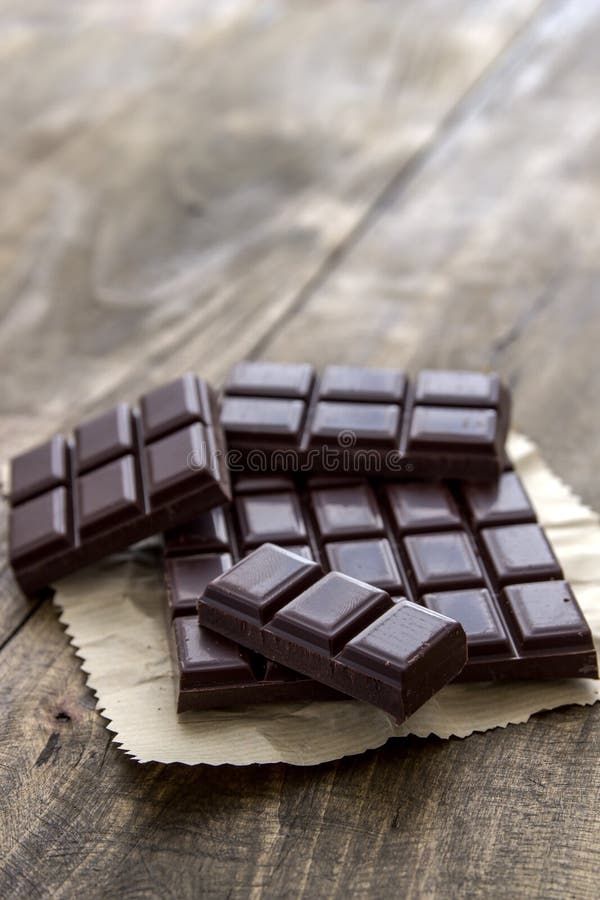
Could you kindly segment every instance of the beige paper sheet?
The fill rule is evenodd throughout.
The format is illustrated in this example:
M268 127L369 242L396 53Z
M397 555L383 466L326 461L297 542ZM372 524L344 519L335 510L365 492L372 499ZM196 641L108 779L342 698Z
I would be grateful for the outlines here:
M157 549L147 546L81 572L61 583L54 599L83 668L116 741L127 754L141 762L145 761L244 765L280 762L309 766L383 745L389 737L409 734L465 737L473 732L526 721L533 713L567 704L593 704L600 696L600 680L576 679L547 682L448 686L400 727L395 727L389 715L357 701L276 704L177 715L174 710L174 690L163 610L163 587ZM545 465L535 444L520 435L510 435L509 450L594 633L597 647L600 642L600 520Z

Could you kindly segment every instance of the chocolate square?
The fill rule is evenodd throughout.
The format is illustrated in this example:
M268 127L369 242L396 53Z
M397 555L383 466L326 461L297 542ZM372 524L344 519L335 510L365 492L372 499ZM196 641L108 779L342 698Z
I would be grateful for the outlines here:
M408 445L410 450L423 449L433 450L447 448L489 448L493 446L497 430L497 415L495 411L490 409L449 408L433 406L416 406L413 411L410 428Z
M294 364L268 363L257 361L242 361L233 367L228 377L225 389L228 394L271 397L282 397L302 399L308 397L314 378L314 368L307 364Z
M118 457L131 452L134 448L134 439L132 418L130 406L121 404L115 408L83 423L75 429L75 452L78 472L82 473Z
M379 539L345 541L329 543L325 545L328 564L330 568L389 592L401 592L403 588L403 582L389 541L384 538Z
M426 531L436 529L455 528L461 524L461 518L455 501L446 485L434 482L407 482L403 483L389 483L385 485L385 491L397 529L400 533Z
M326 540L351 537L383 534L383 520L372 489L368 485L361 484L354 486L344 486L318 489L311 492L311 499L320 534Z
M530 580L543 580L562 577L560 566L541 528L536 524L524 524L482 529L481 534L496 576L501 585Z
M293 596L317 580L321 573L320 567L315 563L281 550L272 544L264 544L249 556L241 560L226 573L214 581L207 592L223 606L239 611L252 622L264 623L285 603Z
M11 503L15 505L42 492L67 483L68 471L67 445L63 435L56 435L49 440L14 458L11 465Z
M506 523L531 522L535 521L535 512L519 478L515 472L510 471L503 473L497 481L465 483L461 489L472 518L478 526L499 525Z
M478 372L454 370L422 370L417 379L415 390L415 401L420 404L441 405L464 407L497 407L500 397L500 381L497 374Z
M230 544L226 515L223 507L216 507L200 514L188 522L168 531L165 535L165 547L168 554L230 549Z
M423 598L423 603L427 608L460 622L467 635L469 655L487 655L506 652L510 649L510 643L503 624L496 610L489 591L484 589L476 589L426 594Z
M392 449L397 447L400 422L400 410L397 405L387 404L320 401L316 406L314 417L311 424L311 444L322 444L330 441L341 448L359 446L383 446Z
M189 690L201 686L242 683L254 680L254 675L247 654L235 643L207 629L201 629L198 624L197 615L192 616L181 616L175 619L173 626L174 637L178 651L180 688L184 690Z
M532 650L560 646L584 645L590 642L590 631L569 585L563 581L555 581L513 585L505 589L504 596L521 647L526 650Z
M140 403L141 415L145 443L152 441L186 425L199 421L208 422L208 412L203 410L196 376L191 373L187 374L142 396Z
M438 639L449 621L433 615L428 611L406 600L402 600L393 604L391 608L346 644L338 659L347 665L351 665L364 671L371 671L388 678L402 677L405 673L407 666L417 659L422 650L423 645L431 645ZM403 637L399 641L399 633Z
M229 396L224 398L221 410L221 423L230 435L259 435L269 438L279 437L286 445L298 440L305 412L305 403L300 400L294 400Z
M197 601L204 591L208 583L225 572L232 566L233 561L230 553L223 553L169 558L166 562L169 590L169 602L172 616L196 614Z
M435 534L412 535L404 538L404 544L408 553L419 591L435 591L446 588L454 588L483 586L483 577L477 558L466 534L460 530Z
M12 510L10 525L9 550L11 562L23 563L29 559L38 558L69 548L72 542L69 496L66 488L61 486L20 504Z
M401 371L389 369L331 365L325 368L319 388L319 395L320 399L388 403L402 403L406 388L406 375Z
M255 547L268 541L281 544L300 543L307 538L306 526L297 496L291 492L280 492L269 494L253 494L236 497L236 506L242 542L245 548Z
M213 478L211 466L210 452L204 427L197 423L191 426L179 430L149 445L146 450L150 499L153 505L159 505L176 498L196 484L209 483Z
M134 457L129 455L98 468L78 477L77 482L80 528L81 535L85 537L117 526L138 516L143 510L143 501L140 495Z
M334 572L322 578L286 605L285 609L275 614L269 623L268 630L280 634L290 635L314 647L333 655L339 652L350 637L380 614L391 604L385 593Z

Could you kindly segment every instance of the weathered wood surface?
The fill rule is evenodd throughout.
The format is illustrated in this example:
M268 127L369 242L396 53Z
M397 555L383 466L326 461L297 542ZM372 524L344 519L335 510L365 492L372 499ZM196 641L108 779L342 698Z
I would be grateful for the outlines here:
M218 379L235 357L251 352L268 358L497 366L516 388L516 422L540 442L552 464L588 501L600 508L597 344L600 340L598 179L600 11L590 2L438 2L190 3L48 3L0 0L0 122L0 274L0 431L4 456L115 398L191 366ZM531 723L457 741L398 739L379 751L307 770L276 766L237 770L133 765L112 746L50 603L28 605L4 569L0 605L0 897L483 896L594 897L598 890L598 709L570 709L535 717Z

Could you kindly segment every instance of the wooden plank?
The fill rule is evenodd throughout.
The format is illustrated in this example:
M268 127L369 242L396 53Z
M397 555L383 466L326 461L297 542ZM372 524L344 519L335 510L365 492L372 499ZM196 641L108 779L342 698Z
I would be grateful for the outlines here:
M269 766L242 768L138 765L108 743L108 737L50 606L46 604L0 656L0 676L9 709L0 745L1 896L79 896L340 897L436 896L592 898L596 887L597 784L588 777L596 771L600 718L580 708L535 717L527 726L514 726L464 740L392 740L382 750L312 768Z
M596 295L600 272L600 232L597 227L597 168L592 151L600 131L600 114L592 99L600 68L597 51L600 29L598 10L586 3L563 3L515 42L493 80L483 85L473 111L432 152L408 184L400 183L374 223L307 298L257 349L262 356L324 363L325 359L407 366L438 365L498 368L515 389L515 423L538 440L553 465L592 505L600 506L596 448L600 438L600 418L594 413L600 380L597 358L600 316ZM570 851L564 855L554 839L564 797L592 809L600 795L600 778L593 757L600 717L598 706L582 715L581 730L568 713L553 714L546 739L554 743L561 731L572 735L561 761L572 775L548 780L545 761L521 783L521 800L510 804L514 818L503 820L507 795L487 779L478 783L478 740L492 759L502 738L496 733L467 741L459 767L470 798L457 812L449 798L409 827L409 846L384 842L369 859L367 873L387 871L377 883L382 894L392 889L393 871L401 880L406 854L421 871L406 892L407 896L594 896L592 855L600 837L599 825L590 818L569 831ZM539 759L538 718L522 748L511 742L499 764L507 780L521 779L523 760ZM426 808L429 784L420 781L412 796ZM350 871L343 866L338 891L351 890ZM356 837L353 851L363 859L367 841ZM441 779L453 779L446 760L440 760ZM440 809L444 810L443 836L435 837ZM376 776L385 756L377 753Z
M148 3L146 19L124 17L117 2L90 13L73 6L54 16L52 32L33 14L4 46L9 75L0 86L0 112L11 125L0 164L0 249L0 372L4 389L0 404L0 444L4 458L91 412L191 367L218 378L237 357L252 347L292 304L303 285L356 225L390 178L435 136L451 110L533 12L535 0L514 7L508 0L495 0L482 16L479 3L454 0L448 3L364 4L329 0L325 3L282 4L279 15L264 12L261 4L208 5L201 27L187 4L169 4L169 15ZM0 589L8 598L0 609L0 644L29 610L7 574ZM21 115L14 115L14 94L21 83L27 100ZM32 61L39 59L46 78L32 77ZM427 24L427 43L420 39L423 22Z
M436 135L452 109L535 11L537 0L515 5L506 0L488 3L484 16L477 0L363 4L330 0L317 3L281 3L277 14L256 3L236 6L230 20L164 37L174 47L157 49L158 37L125 16L78 29L72 27L42 55L46 78L26 78L26 124L6 146L0 180L4 201L0 215L0 365L4 386L3 408L12 414L5 432L7 451L25 443L30 432L50 429L59 421L72 422L82 409L92 410L123 388L131 391L191 364L216 377L248 349L294 301L300 289L355 226L392 177ZM12 75L0 88L5 110L46 38L43 30L36 41L7 54ZM119 101L127 53L132 71L125 101ZM116 57L115 71L101 66L100 76L90 60Z
M600 110L593 96L600 72L598 7L581 1L560 4L516 42L491 81L484 85L473 111L435 149L409 184L400 186L373 225L342 262L261 350L265 356L322 363L326 359L410 366L492 367L499 369L515 390L515 423L539 442L553 465L592 505L600 508L597 454L589 450L600 445L600 417L595 413L599 383L600 305L596 297L600 273L600 232L597 213L598 177L594 151L600 132Z
M598 710L572 709L536 717L532 723L458 741L394 740L378 752L309 769L272 766L249 769L135 765L110 744L77 663L52 610L45 603L0 652L0 708L5 726L0 741L0 896L78 896L320 896L345 897L498 896L591 897L595 894ZM598 24L581 4L563 4L520 42L493 77L494 91L481 87L438 147L401 185L397 200L336 271L327 264L328 279L263 350L271 357L396 362L496 363L514 375L503 355L526 362L529 346L544 360L544 334L557 341L566 322L572 328L578 359L562 366L566 391L586 366L593 390L598 376L579 319L595 325L582 282L570 309L562 302L531 310L531 295L547 284L552 252L574 269L586 247L586 275L594 278L594 228L570 244L573 257L519 204L519 189L548 217L553 176L565 188L561 237L589 207L582 196L590 190L594 159L581 140L550 124L566 113L552 95L560 94L581 111L581 91L588 93ZM338 212L307 187L294 194L293 213L319 221L317 247L302 248L292 213L277 206L268 223L273 238L203 270L208 299L200 311L194 287L161 345L161 301L142 309L114 304L114 334L104 294L101 303L86 291L90 272L104 285L91 261L101 215L127 215L114 193L75 219L82 239L57 237L54 270L40 282L43 296L56 279L65 299L54 322L48 315L37 320L35 304L26 298L24 322L13 333L31 349L46 329L52 338L40 361L17 367L4 401L17 413L2 427L18 429L21 441L31 427L66 420L114 393L118 385L137 387L144 366L154 366L152 378L199 359L211 346L215 376L230 357L262 340L267 329L296 302L298 285L308 282L371 206L367 200L343 229L321 223ZM39 167L49 185L64 171L97 176L105 191L118 189L102 167L119 159L106 122L96 133L105 145L94 151L92 135L80 135ZM374 199L382 166L355 158L331 192ZM535 155L539 192L522 176L513 186L506 175L536 142L532 131L546 122L539 110L547 109L546 155ZM411 6L406 45L386 57L402 59L406 76L424 51L417 36L428 32ZM82 392L97 390L91 397L77 397L75 368L54 369L79 341L74 362L99 354L80 382ZM166 266L176 237L153 244L146 233L130 240ZM115 119L116 135L155 135L135 102L130 114L148 130ZM429 75L413 93L421 102L448 71L431 56ZM487 6L469 19L474 44L496 23ZM329 26L311 6L315 29L285 33L307 45ZM343 161L327 143L319 189ZM261 57L242 47L236 58L253 85L258 78L249 63ZM114 285L128 285L126 261L113 248ZM153 185L144 224L162 207L162 193ZM285 299L269 313L255 319L260 300ZM587 465L583 440L574 448L573 465ZM545 436L553 411L547 401L539 413ZM274 126L278 105L271 104L260 126ZM382 47L382 28L370 36L374 58ZM326 108L353 122L342 100ZM597 115L589 105L584 119L593 134ZM239 237L232 212L222 231ZM39 398L29 401L29 390L48 379ZM306 65L297 65L298 76L314 87ZM472 40L463 24L460 58ZM238 74L230 95L242 90L243 74ZM482 176L489 157L493 167L489 182ZM524 242L524 224L539 232ZM585 427L573 411L572 428ZM79 146L89 161L78 165ZM375 149L381 132L373 127ZM227 293L217 284L228 278Z

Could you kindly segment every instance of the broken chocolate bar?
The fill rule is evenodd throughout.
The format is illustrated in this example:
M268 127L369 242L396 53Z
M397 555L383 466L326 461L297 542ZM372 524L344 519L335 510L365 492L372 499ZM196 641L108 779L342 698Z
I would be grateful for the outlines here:
M383 709L402 722L459 673L466 661L466 641L462 626L446 617L405 600L394 603L386 592L336 572L324 575L319 564L271 544L263 544L225 573L208 584L198 606L201 624L325 685Z
M510 410L510 395L495 373L423 370L412 384L402 371L342 366L328 366L319 380L311 365L243 362L234 366L226 383L221 408L221 419L230 451L232 466L256 472L286 471L291 472L365 475L401 478L454 478L480 480L497 477L501 471Z
M20 585L26 593L33 593L72 571L229 500L231 491L214 395L207 382L190 373L141 397L138 409L124 404L76 427L72 438L57 434L45 443L11 460L10 560Z

